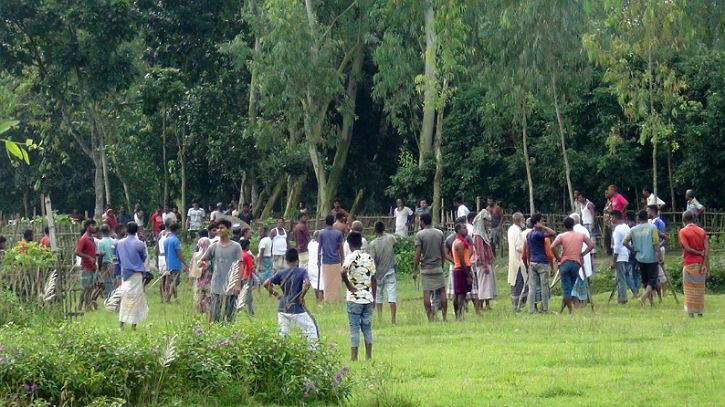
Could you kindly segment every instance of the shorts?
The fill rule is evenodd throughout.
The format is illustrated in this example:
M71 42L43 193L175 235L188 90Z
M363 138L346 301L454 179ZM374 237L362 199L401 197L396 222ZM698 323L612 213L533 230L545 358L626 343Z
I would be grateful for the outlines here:
M388 292L387 293L388 303L397 303L397 282L396 278L395 269L392 269L380 279L377 282L376 303L381 304L384 299L384 291Z
M667 282L667 278L665 273L662 267L658 263L658 282L661 283L665 283Z
M461 268L455 268L453 271L453 275L454 295L461 295L466 294L471 291L472 287L472 281L469 285L468 278L470 272L465 269Z
M81 285L83 289L89 289L93 287L96 274L97 273L93 270L87 270L83 269L82 271L81 269Z
M658 263L639 263L640 267L641 280L643 286L650 286L654 288L658 287Z

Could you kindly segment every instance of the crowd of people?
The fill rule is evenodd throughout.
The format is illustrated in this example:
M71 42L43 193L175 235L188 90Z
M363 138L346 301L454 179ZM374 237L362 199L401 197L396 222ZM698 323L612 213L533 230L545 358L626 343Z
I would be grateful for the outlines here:
M185 228L196 243L195 253L187 260L182 252L181 217L174 206L159 206L149 219L148 233L144 234L145 216L138 204L132 214L107 208L98 227L95 219L84 220L83 232L75 248L83 291L80 305L89 310L97 306L97 298L103 295L109 308L117 311L121 328L129 324L133 329L148 316L147 287L158 284L161 305L177 300L181 272L187 272L193 283L194 307L212 322L233 321L238 311L254 316L253 297L263 289L279 299L277 317L281 334L287 334L296 324L314 347L319 335L315 321L307 309L304 296L312 290L316 301L334 303L345 301L350 329L351 359L356 361L362 333L366 359L372 357L372 318L375 308L382 317L384 300L389 304L391 323L397 323L397 288L395 244L413 231L415 249L412 278L422 291L426 316L433 321L439 313L447 320L448 301L452 301L456 320L463 320L470 302L477 314L490 310L498 291L494 271L496 247L504 237L508 245L507 283L511 286L511 306L518 313L525 304L529 313L549 313L550 290L558 279L563 292L560 313L591 301L590 278L593 274L598 232L596 207L579 188L575 192L577 210L564 220L561 234L548 227L544 216L536 212L527 220L521 212L513 213L511 225L504 231L504 210L489 196L486 207L477 213L470 211L459 196L452 199L457 217L450 236L433 226L431 208L424 198L414 210L398 198L394 212L394 234L387 233L383 221L374 223L375 238L369 242L363 237L363 223L353 220L337 199L325 220L325 228L310 233L307 210L301 204L293 230L287 230L285 218L279 218L273 228L258 227L258 254L251 253L253 215L248 204L238 210L234 202L225 210L221 203L207 213L195 199L187 212ZM666 294L667 276L662 265L668 238L659 212L666 204L648 189L643 190L642 211L629 210L629 201L612 184L605 190L604 245L616 277L615 289L619 305L628 303L628 289L642 305ZM704 211L692 191L687 191L687 205L679 235L684 261L683 284L687 314L702 316L704 309L704 289L709 267L709 252L706 233L697 224ZM20 245L33 240L32 231L27 231ZM47 229L40 245L48 246ZM640 296L640 279L644 292Z

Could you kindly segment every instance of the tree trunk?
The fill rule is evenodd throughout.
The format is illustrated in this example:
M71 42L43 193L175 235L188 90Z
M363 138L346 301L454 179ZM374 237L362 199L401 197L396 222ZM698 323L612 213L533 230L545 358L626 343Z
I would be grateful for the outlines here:
M674 185L673 173L672 156L672 144L670 141L669 145L667 158L668 172L669 184L671 199L670 203L670 207L673 212L676 208L675 203L675 198L676 200Z
M531 214L535 213L534 197L533 190L533 185L531 169L528 151L527 130L527 95L524 95L523 101L522 112L522 137L524 161L526 170L529 196L530 212Z
M110 153L112 164L113 162L116 177L121 184L123 189L127 207L128 210L131 210L133 207L131 203L132 201L129 188L121 169L118 161L115 149L111 149L111 155Z
M435 139L434 140L435 168L435 173L433 183L433 206L432 210L433 216L433 223L437 225L441 223L441 186L442 177L444 168L441 148L442 140L443 123L444 115L444 108L442 107L437 110ZM444 80L444 87L447 87L447 85Z
M257 69L254 64L252 64L251 71L251 75L249 89L248 118L250 128L253 127L255 123L257 114L257 98L256 85L258 74ZM261 42L259 36L255 36L254 55L256 58L261 51Z
M571 180L571 170L568 158L563 122L561 117L558 99L558 93L556 79L557 73L552 71L552 90L555 109L560 135L561 141L562 153L565 169L565 173L567 185L570 208L572 212L576 211L573 194L573 188Z
M425 0L425 10L424 14L425 24L425 33L426 47L425 54L423 118L419 140L419 167L423 169L425 162L425 157L431 151L435 122L435 116L436 112L435 105L436 87L437 81L435 72L436 60L436 45L435 14L434 6L432 0ZM434 205L438 204L434 199Z
M263 210L260 216L260 219L263 220L270 216L271 213L276 202L280 195L285 183L285 177L281 177L276 183L274 188L271 193Z
M112 205L111 198L110 180L107 161L105 149L105 141L101 134L99 135L100 141L99 147L101 151L102 170L104 181L105 201L108 206Z
M179 211L181 215L181 227L186 229L186 205L187 183L188 181L185 166L185 141L186 129L185 125L182 125L181 134L181 138L176 131L179 150L178 151L181 181L181 201Z
M309 142L308 150L317 182L318 189L317 204L317 215L326 214L330 210L331 198L328 192L327 185L327 178L325 170L325 165L324 158L318 153L316 146Z
M94 218L101 220L100 219L103 212L104 204L104 185L103 168L101 154L98 147L93 149L94 174L94 183L95 201Z
M294 217L297 206L303 185L304 186L307 177L306 173L298 176L289 176L288 183L288 193L287 204L285 209L284 214L285 219L290 219L297 220Z
M360 188L357 192L354 200L350 208L350 213L352 217L362 212L365 208L365 188Z
M167 157L166 135L167 119L167 113L165 108L163 112L162 125L162 167L164 175L163 200L163 204L168 203L169 195L169 175Z
M251 203L252 207L251 210L254 215L259 214L259 210L263 201L264 197L266 196L268 187L264 187L260 192L257 180L253 177L251 177Z
M655 110L654 99L654 86L653 82L654 80L652 46L652 41L651 38L648 42L648 61L649 95L649 110L648 119L650 122L649 129L651 142L653 147L652 158L653 181L652 190L654 195L658 197L658 187L657 158L657 144L658 142L656 132L656 119L657 115Z

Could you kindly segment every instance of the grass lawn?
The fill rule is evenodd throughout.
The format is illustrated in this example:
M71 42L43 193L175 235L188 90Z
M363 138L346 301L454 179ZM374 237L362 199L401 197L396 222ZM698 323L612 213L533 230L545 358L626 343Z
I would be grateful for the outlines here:
M381 320L375 315L373 326L374 338L373 361L347 362L349 334L344 304L317 304L308 292L308 307L316 318L324 341L338 344L341 354L341 364L349 364L355 381L351 405L374 406L488 406L536 405L541 406L580 405L595 406L625 405L692 406L722 405L725 380L725 312L725 296L707 296L705 318L690 318L669 294L661 305L641 308L636 300L626 305L605 304L610 293L595 295L595 313L589 308L576 309L574 315L542 315L514 314L511 309L504 267L500 260L497 276L499 296L493 304L493 310L478 316L471 311L461 323L453 321L452 304L449 311L449 322L426 322L421 297L408 276L399 276L398 326L391 325L387 308ZM138 328L142 331L159 326L187 324L200 318L192 312L190 286L186 278L182 284L179 304L160 306L157 286L148 292L151 310L148 320ZM252 321L241 314L236 324L276 324L276 301L264 294L255 295L254 300L256 315ZM80 323L112 327L117 323L114 314L98 311L82 317ZM558 310L561 296L551 299L551 310Z

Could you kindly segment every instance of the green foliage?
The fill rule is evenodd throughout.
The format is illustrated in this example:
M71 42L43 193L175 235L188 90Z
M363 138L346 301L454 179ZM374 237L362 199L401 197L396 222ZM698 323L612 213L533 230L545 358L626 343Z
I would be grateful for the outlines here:
M309 346L300 336L281 337L272 327L240 328L213 326L190 326L172 335L164 330L155 330L150 334L119 335L118 331L88 328L78 325L68 325L55 330L40 326L33 328L7 328L0 332L0 395L0 401L14 405L29 405L40 400L55 405L80 405L124 402L131 405L146 405L172 400L180 394L200 393L218 401L230 399L243 404L248 400L289 405L313 403L341 403L349 396L350 384L346 368L337 366L338 357L333 349L325 345L310 353Z
M413 262L415 254L414 236L410 236L400 239L399 239L395 247L396 262L397 266L396 273L406 275L412 274L413 270Z

